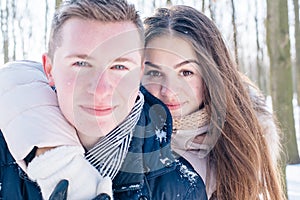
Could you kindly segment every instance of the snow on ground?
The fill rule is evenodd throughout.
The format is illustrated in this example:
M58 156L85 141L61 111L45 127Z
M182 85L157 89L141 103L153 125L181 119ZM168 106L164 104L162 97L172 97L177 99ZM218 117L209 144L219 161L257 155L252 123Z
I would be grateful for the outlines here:
M298 165L288 165L286 169L287 182L288 194L289 200L300 200L300 164L296 164ZM298 142L300 142L299 139Z
M297 164L293 165L288 165L286 169L287 182L288 194L289 200L300 200L300 164ZM298 146L298 150L300 153L300 111L300 107L297 107L297 102L294 101L294 115L296 131L297 135L296 134Z

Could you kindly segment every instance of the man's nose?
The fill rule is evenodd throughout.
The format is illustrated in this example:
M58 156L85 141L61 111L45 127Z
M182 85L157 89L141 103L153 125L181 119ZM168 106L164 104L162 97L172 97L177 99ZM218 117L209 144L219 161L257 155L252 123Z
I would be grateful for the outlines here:
M112 91L113 89L113 80L111 80L108 73L107 74L107 70L103 70L103 71L95 73L95 74L90 76L93 76L90 78L89 87L89 92L95 94L105 95L107 93Z

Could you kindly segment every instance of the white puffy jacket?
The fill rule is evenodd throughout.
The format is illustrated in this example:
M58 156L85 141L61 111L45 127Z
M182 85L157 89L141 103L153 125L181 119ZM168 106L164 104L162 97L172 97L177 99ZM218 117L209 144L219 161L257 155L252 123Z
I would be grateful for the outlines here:
M43 70L41 63L30 61L14 61L6 64L0 68L0 127L7 142L10 151L18 164L26 171L26 167L23 159L30 153L34 146L41 147L50 147L66 145L77 146L81 146L75 130L66 120L59 109L56 94L49 85Z

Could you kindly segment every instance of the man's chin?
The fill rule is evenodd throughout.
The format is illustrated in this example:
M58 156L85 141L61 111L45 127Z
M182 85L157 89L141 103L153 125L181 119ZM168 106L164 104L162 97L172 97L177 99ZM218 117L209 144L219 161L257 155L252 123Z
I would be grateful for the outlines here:
M76 126L76 128L80 133L86 135L84 136L93 137L101 137L105 136L112 130L116 127L114 123L100 123L96 121L93 121L93 123L87 122L83 122L79 125ZM82 125L83 124L85 125Z

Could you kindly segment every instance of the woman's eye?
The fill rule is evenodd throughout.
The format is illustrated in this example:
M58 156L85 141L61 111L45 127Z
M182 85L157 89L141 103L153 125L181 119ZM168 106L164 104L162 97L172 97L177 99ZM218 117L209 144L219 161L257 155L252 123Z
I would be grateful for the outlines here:
M89 66L89 63L85 61L78 61L73 64L76 66L82 67Z
M111 67L111 69L120 70L125 70L128 68L123 65L115 65Z
M153 70L149 71L145 74L153 77L160 77L162 74L158 71Z
M180 74L183 76L190 76L194 74L192 71L184 70L185 71L181 71Z

